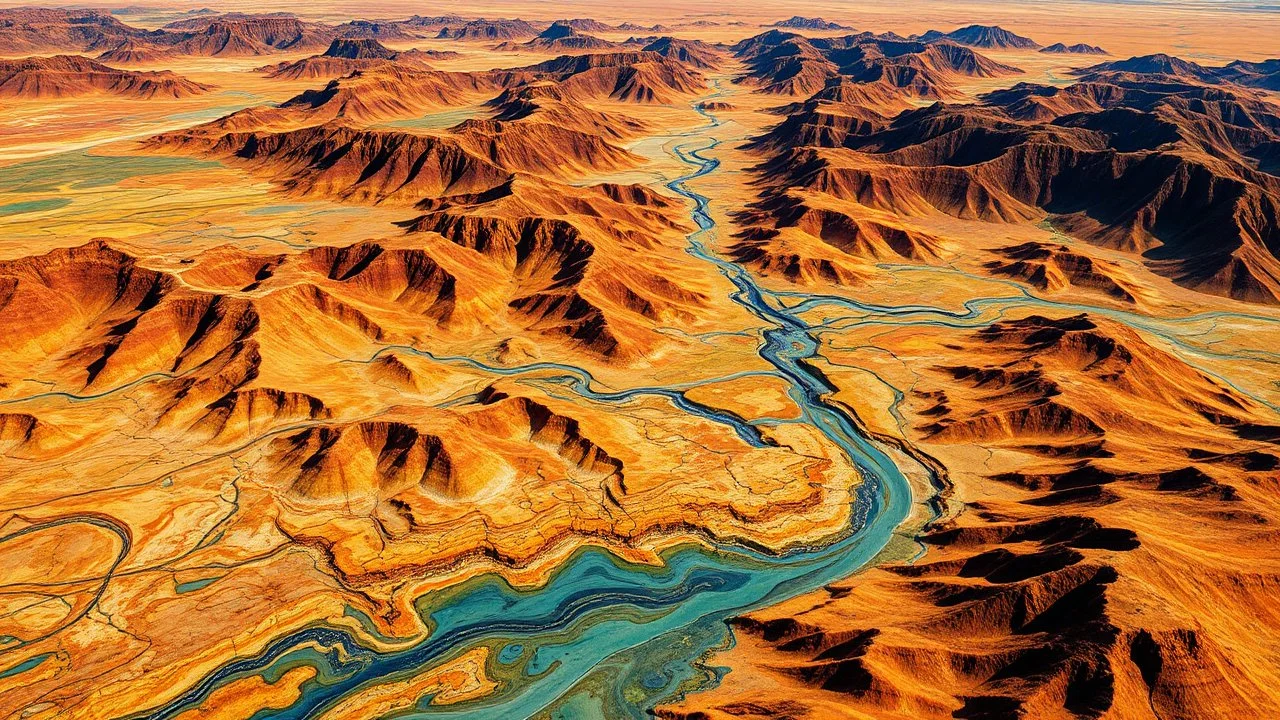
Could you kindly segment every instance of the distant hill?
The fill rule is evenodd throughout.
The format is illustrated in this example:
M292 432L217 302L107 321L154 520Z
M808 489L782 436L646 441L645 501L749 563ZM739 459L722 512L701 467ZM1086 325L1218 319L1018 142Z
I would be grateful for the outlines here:
M1101 47L1082 43L1067 45L1063 43L1056 43L1040 49L1040 52L1052 54L1076 54L1105 55L1110 54Z
M932 42L940 40L947 40L967 46L991 49L1040 49L1040 45L1031 39L1014 33L998 26L971 25L949 32L933 30L912 38L925 42Z
M852 30L852 27L833 22L826 21L821 18L808 18L800 16L794 16L789 19L773 23L768 27L774 27L792 29L823 30Z

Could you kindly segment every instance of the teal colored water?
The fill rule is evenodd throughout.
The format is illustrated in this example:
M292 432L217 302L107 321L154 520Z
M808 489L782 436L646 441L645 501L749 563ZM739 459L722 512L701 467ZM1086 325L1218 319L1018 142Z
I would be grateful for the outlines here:
M250 216L271 216L301 211L310 208L306 205L294 204L284 204L252 208L244 211L244 214Z
M498 662L508 666L516 662L524 655L524 646L519 643L513 643L503 646L498 655Z
M34 656L10 668L0 671L0 679L6 678L28 671L37 667L53 656L53 653L46 653Z
M177 113L166 116L167 121L184 123L200 123L215 120L243 109L249 104L262 98L258 96L247 93L234 93L243 97L245 101L240 103L206 108L196 111ZM223 94L231 97L232 93L224 93Z
M47 198L38 200L22 201L0 205L0 217L56 209L69 205L72 201L68 198Z
M442 129L454 126L466 120L481 117L485 114L481 108L462 108L429 114L414 118L390 121L383 124L381 127L405 129Z
M686 182L716 171L720 163L706 155L718 143L694 132L675 151L692 171L666 185L693 202L691 216L700 229L689 237L689 253L697 261L711 263L736 286L732 298L760 319L765 327L759 353L787 383L803 419L841 448L860 470L848 533L825 546L772 555L734 546L685 545L666 551L659 567L631 565L598 548L579 549L538 589L518 590L496 575L484 575L420 599L417 608L432 630L424 640L409 647L381 653L365 647L345 628L314 626L275 640L256 656L240 658L221 667L172 702L136 717L169 718L199 704L218 688L252 674L274 679L303 664L316 669L316 677L301 686L301 696L291 707L259 713L258 718L307 718L317 716L343 699L376 686L409 678L478 646L492 647L502 682L496 693L476 702L436 707L426 698L394 717L430 717L507 720L543 714L553 717L644 718L654 705L717 676L697 664L708 652L729 642L726 618L816 588L856 572L879 554L911 510L909 482L882 449L866 438L852 420L823 399L833 389L805 363L819 348L811 328L775 294L760 287L746 269L716 256L702 241L715 227L705 197L687 188ZM686 413L733 427L746 443L760 444L759 431L739 419L688 401L674 388L647 388L615 393L597 392L587 371L567 365L542 364L504 372L558 371L564 388L603 402L627 403L640 394L658 394ZM719 123L709 114L710 129Z
M176 593L183 594L202 589L210 585L221 577L215 576L176 584L175 589Z
M102 156L80 151L59 154L6 167L0 175L0 194L17 193L49 193L64 187L80 190L109 186L130 178L213 167L217 167L219 163L178 157L150 156Z

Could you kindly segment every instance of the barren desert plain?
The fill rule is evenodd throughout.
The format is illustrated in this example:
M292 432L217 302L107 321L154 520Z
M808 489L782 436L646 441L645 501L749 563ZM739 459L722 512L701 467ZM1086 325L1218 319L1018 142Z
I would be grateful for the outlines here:
M145 0L122 7L0 5L0 717L20 719L461 718L1121 719L1125 720L1280 719L1280 5L1232 0L894 0L740 3L331 0L185 5Z

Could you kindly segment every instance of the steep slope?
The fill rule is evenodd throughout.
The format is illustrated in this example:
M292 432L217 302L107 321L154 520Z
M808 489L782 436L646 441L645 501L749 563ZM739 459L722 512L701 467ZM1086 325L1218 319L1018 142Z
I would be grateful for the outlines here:
M866 33L840 37L811 39L778 31L771 31L740 42L733 47L734 54L747 64L750 71L744 80L770 94L810 95L820 90L837 77L846 77L857 84L878 85L906 98L944 99L955 97L954 86L961 77L995 77L1020 73L1019 69L996 62L968 48L948 42L930 43L907 41Z
M465 24L469 19L457 14L431 16L422 16L416 14L401 22L403 26L408 30L415 33L424 33L434 36L443 28Z
M1075 74L1083 80L1132 79L1136 76L1153 76L1144 79L1153 80L1165 78L1184 83L1195 82L1214 82L1217 78L1212 70L1196 63L1163 53L1141 56L1136 56L1125 59L1106 62L1076 70Z
M1280 91L1280 59L1270 59L1260 62L1235 61L1220 69L1217 73L1218 77L1228 82L1250 87L1273 91Z
M496 49L508 51L560 52L583 50L605 50L617 47L616 43L586 34L568 23L557 21L529 41L521 43L508 42L499 45Z
M1085 290L1094 291L1124 302L1135 302L1142 293L1139 284L1115 264L1093 258L1064 246L1037 242L1030 242L1002 248L996 251L997 258L984 264L986 269L993 274L1017 279L1042 290L1054 292L1065 290Z
M178 54L201 56L253 56L271 54L278 51L319 51L328 46L337 35L331 26L303 21L286 14L250 15L232 13L225 15L202 17L167 25L164 29L183 38L172 44L172 51Z
M776 429L769 444L682 409L677 397L586 398L553 379L542 388L447 358L462 352L487 365L565 359L610 379L633 363L651 373L654 359L700 345L671 335L669 328L723 328L723 307L711 308L723 280L687 263L685 211L677 202L639 185L580 187L518 177L510 187L423 203L420 223L406 234L346 245L321 232L304 248L278 244L166 247L100 242L0 262L0 398L0 446L12 501L39 505L91 496L87 522L62 522L17 560L26 568L47 557L59 581L65 562L114 561L122 547L154 549L160 587L113 578L114 622L151 637L153 671L138 674L149 695L93 704L93 712L158 714L154 707L193 681L187 667L235 662L242 647L304 629L331 608L358 607L383 628L401 628L381 614L424 594L403 591L406 582L459 583L479 570L535 581L584 546L656 566L664 549L700 536L773 549L818 540L847 525L855 470L836 447L798 426ZM72 642L63 652L78 659L56 678L29 674L5 693L4 704L24 706L65 682L103 688L99 664L130 657L135 636L108 631L88 647ZM189 620L215 593L235 603L234 623L222 628ZM41 623L17 628L38 652L78 635ZM34 481L58 472L76 478L73 488ZM775 478L795 475L807 481L781 485ZM419 622L406 610L404 631ZM9 574L6 588L28 582ZM285 584L306 592L278 594Z
M586 107L576 99L581 95L580 89L566 88L546 80L505 90L487 103L496 111L492 119L510 121L532 118L564 128L599 136L609 141L625 140L636 136L646 129L645 123L614 113L607 113Z
M605 98L633 102L669 102L672 98L693 93L705 85L701 76L678 61L653 52L624 52L561 57L521 69L475 73L448 73L380 66L332 81L323 90L306 92L276 107L249 108L205 125L157 137L147 144L156 151L194 153L243 163L276 180L289 192L326 195L352 201L404 202L450 194L478 192L503 184L515 173L530 173L561 180L585 173L613 170L635 164L636 158L611 143L639 130L640 124L578 105L579 100ZM497 111L492 120L466 120L448 131L426 134L370 129L367 123L379 119L413 116L429 109L473 102L506 86L489 104Z
M1105 55L1110 54L1102 48L1097 46L1080 43L1069 45L1062 43L1056 43L1042 48L1038 52L1050 54L1075 54L1098 55Z
M690 67L701 70L714 69L722 63L724 58L719 48L699 40L687 40L664 36L656 39L644 45L641 51L657 53L662 56L676 60Z
M411 64L373 61L365 68L355 70L351 75L331 80L323 88L305 91L277 106L258 106L234 113L209 124L204 129L231 131L273 128L295 128L301 125L316 125L334 121L357 126L365 126L379 120L417 116L429 111L481 102L506 85L532 78L518 74L441 72L417 67L415 56L410 55ZM266 71L288 73L329 67L329 60L312 64L305 61L296 66L270 66Z
M1280 89L1280 59L1272 59L1259 62L1234 61L1224 66L1207 66L1161 53L1103 63L1076 70L1075 74L1085 81L1118 82L1154 82L1169 81L1181 83L1200 83L1214 85L1233 85L1269 91Z
M555 24L563 24L575 30L588 33L605 33L618 31L620 29L606 23L590 18L572 18L568 19L557 20Z
M821 18L813 17L794 16L789 19L775 22L769 25L769 27L792 29L833 31L846 30L852 30L853 28L834 22L826 21Z
M759 149L775 151L796 146L814 146L829 147L842 146L849 133L863 133L888 126L889 118L913 106L909 98L898 89L885 83L860 83L842 75L829 79L825 86L802 103L787 107L785 119L763 135L753 140L751 145Z
M7 54L59 52L103 52L130 40L144 41L151 34L147 31L129 26L102 10L20 7L0 10L0 45Z
M478 19L459 24L451 24L440 29L437 35L440 39L507 41L531 39L540 33L541 28L523 20L517 19L498 19L492 20Z
M944 40L967 46L991 49L1019 49L1032 50L1042 48L1039 44L1029 38L1018 35L998 26L987 26L974 24L948 32L932 30L912 39L918 39L924 42L932 42Z
M178 98L194 96L212 90L211 86L189 80L169 71L140 72L116 69L81 56L59 55L11 60L0 59L0 97L35 99L57 98L102 93L140 99L163 97Z
M676 58L664 56L657 52L647 51L624 51L563 56L520 69L556 83L557 92L561 97L582 99L606 97L627 102L668 104L683 96L693 95L707 87L703 76Z
M146 41L129 39L97 56L96 60L106 63L129 65L130 64L153 64L172 57L172 53L167 47Z
M689 322L707 299L701 291L677 285L669 279L679 266L675 248L656 243L652 233L665 225L662 215L672 209L671 201L639 188L605 186L555 197L556 187L544 188L527 180L517 179L489 193L462 196L424 204L427 212L410 226L410 232L435 234L467 251L480 254L501 268L501 274L513 280L502 301L530 328L549 335L562 337L592 352L626 362L653 348L661 339L650 329L652 323Z
M197 154L241 163L275 180L287 192L335 197L353 201L413 202L426 197L488 190L505 183L516 171L564 178L587 170L602 171L625 167L634 161L629 154L594 135L539 122L469 121L448 135L424 135L384 130L361 130L334 123L281 132L249 131L207 134L201 131L184 131L157 137L149 143L151 149Z
M409 40L419 36L411 31L407 28L408 23L404 21L397 22L362 20L353 20L348 22L335 26L334 31L339 38L364 39L371 39L381 41L390 41Z
M322 54L291 62L284 62L257 69L273 78L290 79L316 78L327 79L342 77L361 70L369 70L393 65L408 70L430 70L425 54L413 50L401 52L392 51L373 38L351 38L344 37L334 39L329 48Z
M434 202L404 238L266 255L226 245L192 257L175 273L146 266L163 258L141 259L100 242L0 263L1 323L10 349L0 361L0 387L7 389L32 369L60 387L102 394L89 402L126 392L141 403L135 415L100 417L167 441L164 452L253 455L241 501L268 504L284 532L302 543L326 536L334 572L345 582L375 584L377 572L410 574L451 564L484 548L504 563L523 565L570 538L625 544L670 526L672 504L698 503L701 522L731 534L772 516L768 505L781 497L793 508L807 501L823 524L841 522L821 501L827 491L839 497L848 466L812 450L798 461L786 448L746 446L733 430L652 406L697 441L676 437L653 454L634 451L659 417L631 418L590 402L555 399L512 383L481 382L458 403L439 404L437 383L479 379L408 353L382 353L389 346L419 341L428 327L432 342L490 343L524 325L531 333L518 339L536 352L563 343L586 355L621 363L646 344L667 341L653 327L706 313L702 280L676 285L687 227L671 225L675 203L640 186L584 187L538 184ZM58 453L70 443L114 441L68 436L58 425L23 412L0 413L0 448L31 461L82 462ZM740 451L751 467L798 468L816 485L769 491L741 502L714 490L734 481L719 455ZM321 528L355 512L394 530L378 559L366 564L349 553L368 539L364 529ZM584 524L579 508L554 502L526 508L518 497L548 497L575 489L592 494L601 516ZM673 466L697 464L697 479L673 486ZM492 514L491 533L461 520L476 511ZM451 539L425 554L417 537ZM370 419L366 400L394 403ZM355 391L334 385L335 378L351 377ZM796 532L782 527L769 542L780 541ZM699 532L698 524L677 520L683 532ZM378 383L395 381L390 395Z
M749 83L771 94L796 95L808 95L822 88L828 81L839 74L837 65L826 57L812 42L797 34L773 30L736 43L731 49L735 56L746 63L750 73L739 82Z
M936 262L947 254L938 238L904 225L896 218L845 203L831 203L800 191L786 191L753 203L735 219L744 229L738 232L728 247L729 254L739 262L766 276L780 277L802 285L823 281L840 285L860 285L876 274L875 262Z
M372 38L361 38L341 37L335 39L322 55L329 57L347 59L393 59L398 54Z
M372 341L394 342L393 328L415 328L428 321L440 331L484 338L495 323L523 329L625 363L664 341L654 324L688 321L703 310L707 295L698 287L675 284L683 227L672 223L674 203L641 187L608 185L578 188L522 176L473 193L445 195L425 202L403 240L309 249L295 254L257 255L227 247L205 253L181 276L147 268L137 258L101 242L0 264L2 325L11 342L0 375L8 379L38 365L46 376L81 388L109 387L160 374L174 394L166 401L165 422L215 436L256 423L257 411L323 417L324 406L303 398L266 391L253 383L265 353L270 362L285 362L314 345L359 353ZM369 192L376 179L354 185L350 193ZM316 331L313 339L292 339L300 327ZM402 185L428 182L415 176ZM258 395L226 396L255 389Z
M966 488L967 511L927 530L922 539L928 553L916 564L894 564L734 621L738 645L711 662L732 667L719 687L657 714L669 718L861 717L912 718L1114 717L1213 718L1280 711L1273 677L1277 650L1238 617L1275 618L1266 599L1280 581L1280 564L1259 549L1275 540L1275 470L1280 464L1275 444L1246 439L1248 422L1275 422L1268 412L1116 324L1083 316L1052 319L1034 316L1001 322L963 337L953 332L909 353L911 362L924 359L937 342L952 344L969 360L964 367L935 367L920 378L909 404L912 442L948 465L956 488ZM986 462L962 463L963 446L989 447ZM1244 556L1219 552L1226 546L1246 548Z
M123 61L194 51L220 57L180 61L231 86L192 112L139 103L117 129L183 127L158 137L9 166L15 203L0 208L12 236L0 250L0 523L1 717L469 715L554 694L549 716L630 717L675 690L681 702L650 714L691 719L1210 720L1280 716L1280 609L1280 424L1270 363L1276 312L1237 301L1280 303L1280 111L1268 96L1274 61L1188 67L1169 60L1090 71L1073 85L1059 76L1082 62L1000 44L1026 40L987 26L964 37L1005 50L1055 85L1012 84L1020 71L946 37L912 40L793 17L807 35L768 31L734 47L663 36L593 47L593 33L652 29L583 19L524 23L543 37L503 41L523 23L452 15L313 27L321 56L289 44L291 17L124 7L120 16L192 18L106 47ZM847 576L852 556L817 550L899 500L909 513L865 571ZM882 507L853 492L879 485L833 436L866 432L907 475ZM63 122L97 127L96 105L45 102L73 82L41 80L32 103L4 100L16 123ZM432 54L390 49L456 33L454 68L522 64L561 41L570 53L526 67L456 73L431 70ZM713 159L687 186L709 198L705 217L663 183L685 172L674 148ZM760 32L727 12L715 20L669 20L717 39ZM731 622L736 640L707 657L725 609L755 593L765 605ZM705 249L741 268L690 256L690 237L713 217ZM215 105L243 103L268 103L190 128ZM259 70L314 88L300 93L247 71ZM849 424L814 410L812 386ZM764 592L814 588L779 605ZM164 162L166 152L226 163ZM1141 32L1111 28L1129 46Z
M141 267L136 259L99 241L87 245L0 264L0 274L9 281L3 317L6 333L14 343L4 374L9 378L15 362L41 367L46 376L82 389L127 382L150 372L178 372L201 366L242 383L257 363L252 337L260 319L253 308L245 301L183 290L173 276Z
M1269 104L1227 91L1171 83L1129 85L1093 82L1063 89L1022 86L988 95L988 107L938 105L901 114L890 123L853 123L842 133L808 133L806 142L842 146L842 151L796 148L783 151L766 167L785 177L779 184L807 187L880 210L909 216L940 212L964 218L1001 222L1031 220L1046 211L1057 228L1092 242L1142 254L1153 269L1188 287L1252 302L1280 302L1280 264L1273 249L1280 247L1276 219L1280 214L1280 180L1255 169L1280 132L1280 118ZM786 138L772 137L768 146L779 147Z

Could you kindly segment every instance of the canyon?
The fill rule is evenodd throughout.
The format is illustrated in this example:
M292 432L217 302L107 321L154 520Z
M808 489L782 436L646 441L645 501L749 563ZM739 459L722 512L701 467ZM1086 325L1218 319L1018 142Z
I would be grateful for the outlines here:
M1089 4L1078 27L1006 3L966 9L775 5L708 16L643 2L632 8L512 3L454 13L385 3L370 7L0 9L0 470L0 715L29 718L780 718L1226 718L1279 713L1280 545L1280 62L1248 39L1280 27L1273 11ZM1173 43L1152 18L1181 28Z

